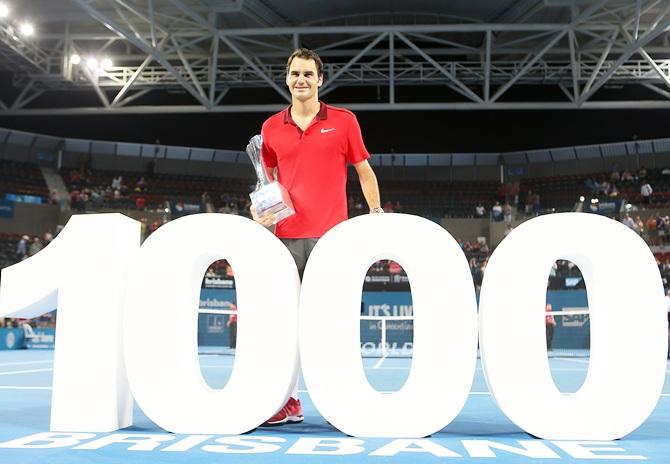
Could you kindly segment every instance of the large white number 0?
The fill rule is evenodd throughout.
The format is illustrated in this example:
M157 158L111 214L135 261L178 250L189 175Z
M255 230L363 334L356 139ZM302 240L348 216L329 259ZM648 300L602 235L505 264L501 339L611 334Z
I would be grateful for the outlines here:
M665 378L668 327L663 302L663 288L656 262L647 245L635 232L620 223L592 214L565 213L539 217L520 226L501 243L490 258L485 275L480 298L480 346L485 375L494 398L505 414L521 428L538 437L557 440L608 440L617 439L633 431L650 415L660 395ZM556 259L569 259L579 267L586 283L591 322L590 366L583 386L572 395L561 394L553 382L546 353L544 311L548 273Z
M63 230L52 243L35 256L2 270L0 293L0 315L7 317L35 317L58 308L58 330L55 348L51 418L51 431L105 432L132 425L132 398L126 377L122 346L122 310L126 269L140 246L140 223L120 214L74 215Z
M289 394L298 364L297 327L297 309L300 284L296 266L287 248L267 230L248 219L233 215L203 214L185 217L166 224L144 242L131 273L124 322L126 363L133 394L145 413L161 427L174 433L239 434L253 429L281 408ZM223 390L210 388L200 373L197 351L197 311L202 278L211 262L227 258L235 272L239 316L237 353L232 374Z
M312 400L323 416L345 433L356 436L403 437L421 437L439 431L456 417L466 401L475 372L477 344L477 320L475 292L467 261L457 242L440 226L417 216L393 214L361 216L336 226L317 243L306 267L300 301L300 348L303 373ZM414 348L411 369L406 383L398 392L391 394L379 393L367 382L362 364L360 350L360 306L362 287L367 270L376 260L393 258L404 267L410 279L414 311ZM403 412L410 412L411 418L403 416Z

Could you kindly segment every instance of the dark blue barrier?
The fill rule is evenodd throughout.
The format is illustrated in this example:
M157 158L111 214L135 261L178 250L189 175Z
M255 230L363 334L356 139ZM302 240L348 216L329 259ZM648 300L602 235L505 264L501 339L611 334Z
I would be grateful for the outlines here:
M590 318L588 314L580 314L578 315L559 315L555 316L556 326L553 338L552 347L559 349L585 349L590 348ZM565 290L561 291L547 291L547 303L551 303L553 311L578 310L586 310L588 306L587 295L586 290Z
M55 345L55 328L38 328L34 330L34 337L27 340L26 347L30 349L54 349Z
M552 347L558 349L590 349L590 318L588 314L576 314L574 315L556 315L555 319L557 324L553 338ZM362 316L412 316L412 301L410 292L363 292L363 298ZM588 306L586 290L556 290L547 292L547 302L551 304L553 311L561 311L570 310L585 311ZM394 342L399 346L406 342L412 341L412 321L396 320L398 321L387 321L387 341L391 346ZM379 343L381 332L381 323L377 321L370 321L366 320L361 322L361 340ZM436 302L438 306L444 302Z
M13 201L5 200L0 200L0 218L13 218L14 216L14 203Z
M35 349L54 349L55 345L55 328L44 328L34 329L34 337L26 339L23 328L4 328L0 330L0 350L20 349L24 348Z
M411 292L362 292L361 316L413 316ZM554 317L557 323L552 344L554 348L567 349L587 349L590 344L590 319L588 315L559 315ZM222 314L200 314L198 325L199 345L228 346L229 332L226 326L229 316ZM585 290L557 290L547 292L547 302L552 304L553 311L562 311L566 309L587 309L587 294ZM200 309L228 309L230 302L236 303L235 291L228 289L202 289L200 303ZM391 344L396 343L399 347L404 343L413 341L413 322L409 320L387 321L387 342ZM361 325L361 341L379 343L381 335L381 322L377 320L362 320ZM444 301L436 302L436 306L441 307L445 305L446 297ZM329 321L323 321L326 326ZM336 313L332 317L338 317Z
M22 329L8 328L0 328L0 350L6 350L19 349L24 347L24 334Z
M361 316L413 316L413 311L411 292L363 292ZM404 344L413 342L413 320L386 320L386 341L390 347L402 348ZM378 345L381 341L382 320L362 320L360 327L360 336L362 344L371 342Z
M205 346L229 346L230 332L227 326L230 315L224 314L209 313L205 312L200 314L198 320L198 344ZM201 289L199 308L204 311L211 310L225 310L230 309L230 303L236 303L236 292L232 289Z

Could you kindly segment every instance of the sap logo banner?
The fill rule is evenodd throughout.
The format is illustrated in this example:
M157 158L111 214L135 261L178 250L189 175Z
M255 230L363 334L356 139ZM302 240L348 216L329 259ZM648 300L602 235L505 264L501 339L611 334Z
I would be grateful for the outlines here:
M306 267L302 288L290 253L273 234L251 221L237 216L208 214L185 217L163 226L139 248L140 223L118 214L75 216L52 244L33 257L3 270L0 291L0 315L30 318L59 307L51 417L51 431L109 432L131 425L133 397L151 420L170 432L193 434L240 434L256 427L282 406L296 376L299 346L305 382L316 407L326 419L348 435L364 437L423 437L442 429L459 414L473 382L478 338L475 292L466 259L456 241L442 228L423 218L397 214L361 216L336 226L318 242ZM612 440L630 433L648 417L659 398L666 370L667 326L660 275L648 247L633 231L614 221L594 215L571 213L539 217L521 225L500 244L490 258L480 295L479 340L485 376L496 403L511 420L532 435L553 440ZM381 258L400 262L413 284L414 350L410 375L401 390L390 395L377 392L367 382L360 359L359 329L361 286L368 267ZM548 365L544 337L544 310L548 273L555 259L570 259L582 270L588 290L591 315L591 362L585 383L575 394L563 395L554 385ZM238 352L229 383L221 390L211 389L202 378L198 364L195 328L202 275L211 261L226 258L236 270L237 300L240 310ZM87 331L87 321L94 320L108 328L104 333ZM619 291L622 282L636 287L634 295ZM632 334L639 334L634 343L622 344ZM638 308L638 317L630 319L629 308ZM275 333L283 333L282 343L276 343ZM33 281L37 273L51 278ZM164 334L157 340L148 333ZM412 412L411 420L400 411Z
M579 312L582 314L561 314L561 323L563 327L583 327L587 323L589 319L589 315L582 312L589 308L581 307L562 307L562 312L566 313L575 312Z

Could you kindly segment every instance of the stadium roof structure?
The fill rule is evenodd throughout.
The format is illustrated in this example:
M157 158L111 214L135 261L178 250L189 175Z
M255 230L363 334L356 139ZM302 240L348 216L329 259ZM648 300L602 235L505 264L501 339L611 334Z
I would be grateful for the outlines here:
M290 99L285 83L285 58L300 45L316 50L326 62L321 97L330 93L329 102L358 110L670 108L670 2L663 0L362 0L317 1L299 0L5 0L11 13L0 21L0 71L9 72L16 92L5 91L0 100L0 115L238 112L268 112L284 107ZM22 36L18 22L28 18L34 23L35 35Z

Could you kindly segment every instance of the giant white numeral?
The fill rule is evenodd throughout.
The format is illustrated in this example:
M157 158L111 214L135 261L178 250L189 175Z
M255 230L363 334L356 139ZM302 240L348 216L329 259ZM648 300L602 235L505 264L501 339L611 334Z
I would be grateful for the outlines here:
M300 346L303 375L314 404L324 417L339 429L353 436L404 437L422 437L440 430L456 417L466 400L474 377L477 345L477 321L475 293L466 258L456 241L441 227L423 218L408 215L388 214L361 216L336 226L317 243L307 264L300 298ZM390 394L377 392L367 381L363 368L360 351L360 306L362 287L367 270L378 259L393 259L402 265L410 279L414 311L414 352L409 377L400 391Z
M656 263L646 244L636 233L619 223L597 215L568 213L543 216L522 224L499 245L489 260L480 297L480 348L488 385L498 405L509 418L524 430L538 437L556 440L610 440L620 438L637 428L651 413L658 399L665 379L667 339L667 322L663 299L663 287ZM546 353L544 311L549 270L556 259L569 259L580 268L587 287L591 322L591 346L589 370L583 386L574 394L566 395L558 391L551 377Z
M129 380L136 400L145 413L161 427L174 433L238 434L252 430L281 408L289 394L297 368L297 308L300 283L295 263L285 246L267 230L248 219L233 215L199 214L178 219L163 226L145 241L131 272L125 315L125 351ZM225 388L218 390L208 386L201 374L197 353L197 311L202 277L210 263L224 258L230 262L235 272L239 317L237 351L233 371Z
M132 425L132 398L126 378L121 341L122 316L121 312L126 266L133 258L140 244L140 223L120 214L74 215L55 240L43 250L26 260L2 270L0 293L0 315L6 317L35 317L58 308L58 330L55 348L51 416L51 431L107 432Z
M31 317L59 308L53 380L51 431L109 432L132 424L132 392L149 418L172 433L239 434L256 427L282 406L297 370L299 276L290 254L277 238L252 221L237 216L204 214L172 221L150 237L138 252L140 223L118 214L74 216L56 240L36 256L3 270L0 291L0 316ZM627 227L600 216L573 213L544 216L522 224L500 244L489 260L480 300L480 343L485 375L495 400L512 421L531 434L547 439L612 440L630 433L648 417L659 398L666 370L667 326L662 284L654 259L645 243ZM317 409L339 429L354 436L421 437L440 430L460 412L473 378L476 357L477 321L474 289L465 257L452 237L444 229L422 218L404 215L368 215L338 225L319 241L306 268L300 302L300 344L305 380ZM414 353L409 377L400 391L387 395L376 391L367 382L360 357L359 312L362 284L368 267L378 259L394 259L402 264L411 280L414 306ZM544 310L547 277L552 263L561 257L577 263L586 281L591 315L591 363L584 386L573 395L560 394L552 380L545 349ZM203 379L197 360L197 310L201 279L208 264L226 257L235 269L240 322L237 358L228 384L221 391L210 388ZM131 269L124 312L125 273Z

